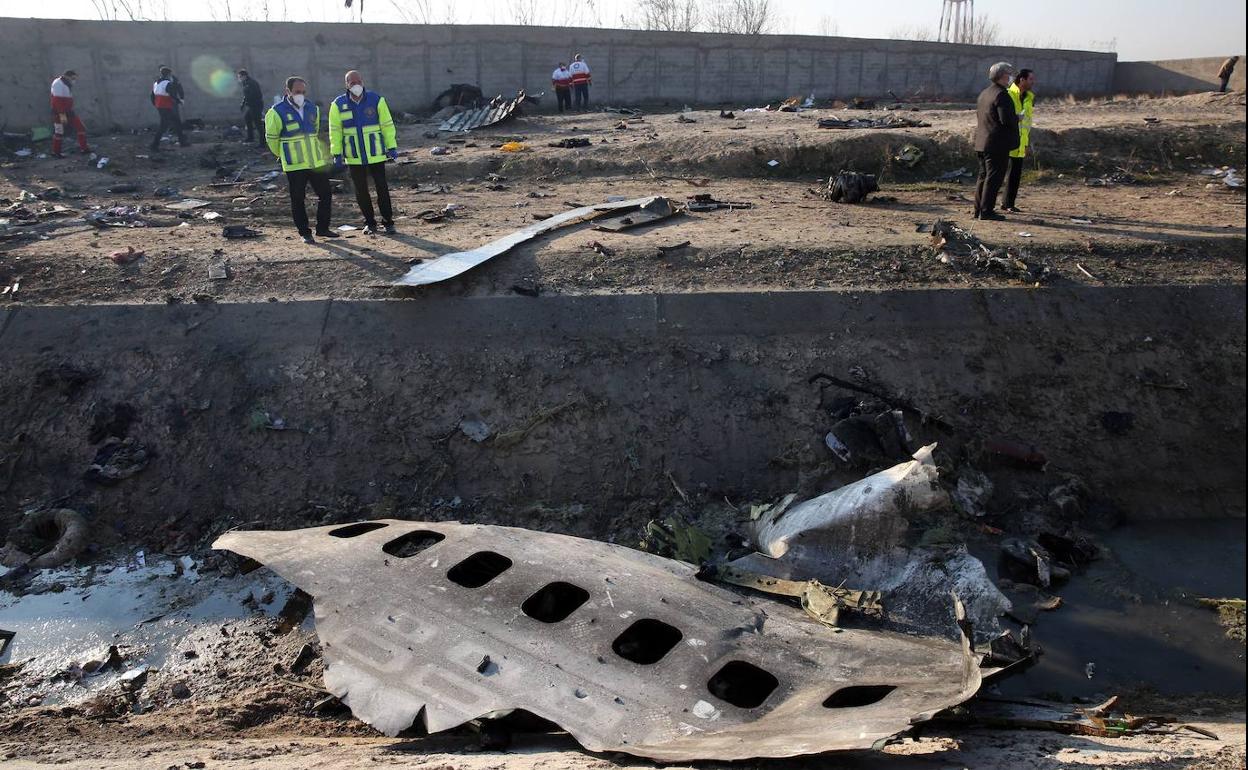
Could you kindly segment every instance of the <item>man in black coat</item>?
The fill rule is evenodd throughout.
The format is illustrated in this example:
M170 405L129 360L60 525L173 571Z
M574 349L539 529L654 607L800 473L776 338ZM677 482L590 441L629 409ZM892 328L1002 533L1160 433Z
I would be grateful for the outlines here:
M1019 120L1013 102L1007 90L1014 72L1012 65L1000 61L989 69L991 84L980 93L977 102L977 126L975 138L975 149L979 162L979 173L977 182L974 217L981 220L1005 220L1004 216L995 211L996 200L1008 170L1009 154L1020 145Z
M246 69L239 69L237 73L237 78L242 90L242 100L240 107L244 114L244 123L246 127L248 144L258 142L258 146L265 147L265 132L263 121L265 111L263 95L259 84L251 77Z

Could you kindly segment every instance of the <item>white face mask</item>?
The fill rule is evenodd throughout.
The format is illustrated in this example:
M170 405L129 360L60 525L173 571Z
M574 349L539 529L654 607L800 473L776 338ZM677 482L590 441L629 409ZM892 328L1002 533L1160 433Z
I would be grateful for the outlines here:
M305 102L306 98L304 94L294 94L290 97L293 103L296 107L303 107Z
M358 97L362 95L364 91L364 87L360 84L354 84L349 87L349 91L353 96Z

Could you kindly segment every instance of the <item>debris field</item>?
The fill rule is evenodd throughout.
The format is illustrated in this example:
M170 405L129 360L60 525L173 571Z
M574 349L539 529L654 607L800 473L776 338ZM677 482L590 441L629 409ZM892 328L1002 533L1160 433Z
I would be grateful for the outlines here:
M363 764L573 770L696 763L698 767L1244 767L1244 101L1237 94L1040 101L1019 207L1005 222L972 221L974 106L950 103L808 104L671 111L612 108L557 116L519 96L472 109L401 115L390 177L398 234L365 235L347 175L335 174L334 241L300 242L276 162L223 125L190 131L191 146L148 151L148 131L93 136L94 157L46 158L38 142L5 135L0 160L0 634L0 759L13 766L354 768Z

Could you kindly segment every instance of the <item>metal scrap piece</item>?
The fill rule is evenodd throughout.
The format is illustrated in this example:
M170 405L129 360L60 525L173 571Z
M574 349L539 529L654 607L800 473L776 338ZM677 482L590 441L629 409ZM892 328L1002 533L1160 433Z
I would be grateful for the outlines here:
M666 197L655 197L636 211L630 213L604 219L595 224L594 229L599 230L616 232L666 219L679 213Z
M652 206L658 197L650 197L610 202L575 208L547 218L469 251L449 253L415 266L392 285L397 286L419 286L439 282L456 276L533 238L564 226L599 217L606 213L624 211Z
M793 756L842 749L864 749L975 694L982 678L968 643L849 628L833 635L788 604L746 597L698 580L691 566L616 545L506 527L386 520L292 531L230 532L213 545L259 560L313 595L317 630L324 652L326 687L363 720L392 737L420 720L429 732L441 731L502 710L523 709L559 724L591 751L620 751L661 761Z
M515 98L508 100L497 96L487 104L481 107L466 110L449 117L440 124L439 131L467 131L500 123L514 116L518 111L526 96L524 91L520 91Z
M798 598L802 608L810 617L827 626L836 627L839 623L839 614L842 609L878 616L882 614L881 592L827 586L816 580L790 580L752 572L729 566L719 566L707 575L715 580L757 590L768 594Z

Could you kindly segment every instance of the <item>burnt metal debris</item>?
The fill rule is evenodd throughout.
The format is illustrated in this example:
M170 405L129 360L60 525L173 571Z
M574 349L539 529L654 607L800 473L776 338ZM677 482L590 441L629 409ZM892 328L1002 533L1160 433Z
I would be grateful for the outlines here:
M560 725L589 750L623 752L662 761L795 756L833 750L869 748L975 694L982 676L970 642L850 628L831 631L788 603L743 594L699 580L693 566L616 545L507 527L382 520L291 531L236 531L223 536L213 545L260 561L313 596L317 630L324 651L326 687L364 721L391 737L418 723L432 733L519 708Z
M591 206L583 206L571 209L547 218L469 251L453 252L415 266L392 285L397 286L419 286L434 283L454 277L533 238L565 226L615 213L620 213L640 209L650 211L659 206L659 201L666 203L666 199L656 196L642 198L608 202ZM658 221L652 215L648 221Z
M443 121L439 127L440 131L467 131L497 124L509 119L518 113L521 105L526 99L525 91L520 91L513 99L504 99L500 94L483 106L471 108L455 114Z

